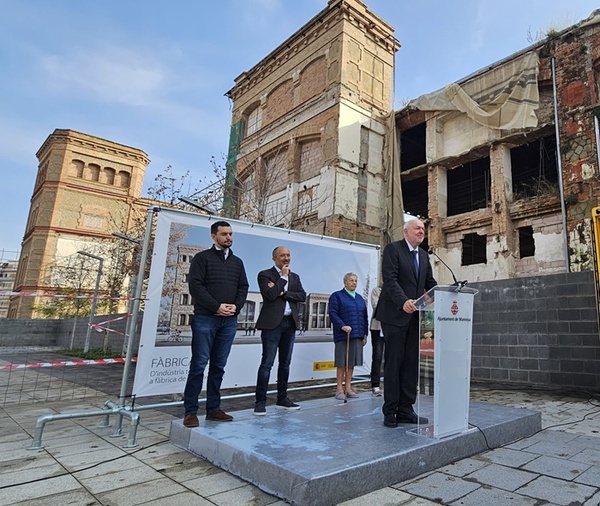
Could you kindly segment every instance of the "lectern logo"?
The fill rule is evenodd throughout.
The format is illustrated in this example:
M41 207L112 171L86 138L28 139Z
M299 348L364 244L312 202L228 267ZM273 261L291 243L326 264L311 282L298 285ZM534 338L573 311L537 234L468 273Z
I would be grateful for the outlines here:
M457 315L459 311L459 307L458 306L457 301L453 301L451 308L451 313L455 316Z

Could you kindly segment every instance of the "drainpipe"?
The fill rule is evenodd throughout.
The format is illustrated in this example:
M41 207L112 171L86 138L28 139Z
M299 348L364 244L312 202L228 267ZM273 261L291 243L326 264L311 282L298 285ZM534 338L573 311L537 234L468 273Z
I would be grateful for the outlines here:
M600 130L598 117L594 115L594 122L595 140L596 142L597 160L600 165ZM600 167L599 169L598 168L600 174Z
M553 95L554 110L555 132L557 151L557 158L558 178L560 195L563 233L564 249L565 263L566 273L570 272L570 261L568 249L568 241L566 215L566 211L562 170L562 161L560 143L559 124L557 98L555 64L555 57L552 57L551 61L552 71Z

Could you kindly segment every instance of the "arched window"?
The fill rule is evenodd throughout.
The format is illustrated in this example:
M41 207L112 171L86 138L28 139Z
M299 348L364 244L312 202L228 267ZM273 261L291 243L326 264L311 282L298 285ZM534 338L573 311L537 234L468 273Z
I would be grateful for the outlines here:
M267 124L281 117L293 108L294 96L294 86L292 80L290 79L285 81L279 85L271 92L267 98Z
M105 167L103 172L104 172L104 182L107 184L112 185L114 184L116 172L115 169L109 167Z
M84 162L81 160L75 159L71 161L71 162L69 170L69 175L73 177L79 178L83 178L84 170Z
M300 75L299 98L300 103L303 103L311 98L325 92L327 81L327 65L325 57L322 56L311 62L302 70Z
M253 109L251 109L247 115L245 137L248 137L261 128L262 120L262 109L258 103Z
M119 171L117 176L117 185L123 188L128 188L130 185L130 179L131 177L129 173L125 171Z
M99 181L100 173L100 166L96 164L88 164L88 170L89 180L94 181Z

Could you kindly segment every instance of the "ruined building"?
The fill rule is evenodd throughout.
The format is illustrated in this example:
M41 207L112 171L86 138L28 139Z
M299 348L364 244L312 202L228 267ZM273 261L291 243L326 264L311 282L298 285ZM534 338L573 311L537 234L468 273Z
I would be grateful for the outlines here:
M600 12L596 11L590 18L541 41L437 92L417 98L395 114L401 155L400 167L405 210L429 219L429 246L454 266L458 277L478 281L571 271L593 270L592 209L598 205L599 174L598 157L598 114L600 79ZM448 273L442 270L442 278L449 280Z

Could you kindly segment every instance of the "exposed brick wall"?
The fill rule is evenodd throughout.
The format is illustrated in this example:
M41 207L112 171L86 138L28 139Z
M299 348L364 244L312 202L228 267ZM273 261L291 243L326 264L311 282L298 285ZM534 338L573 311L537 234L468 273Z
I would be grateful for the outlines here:
M294 86L292 80L288 79L276 87L268 96L266 110L266 120L265 125L279 118L292 109L294 100Z
M327 62L325 56L321 56L307 65L300 75L300 83L297 90L299 102L301 104L321 93L325 91L327 85L327 81L326 77L327 73Z
M559 389L581 389L600 392L600 341L598 330L594 279L591 271L474 283L470 286L479 290L479 294L475 297L472 358L472 380L504 384L535 386Z
M318 175L323 165L323 154L320 139L316 139L310 141L304 142L300 144L299 163L299 181L305 181Z

